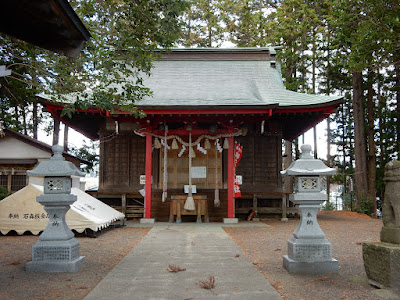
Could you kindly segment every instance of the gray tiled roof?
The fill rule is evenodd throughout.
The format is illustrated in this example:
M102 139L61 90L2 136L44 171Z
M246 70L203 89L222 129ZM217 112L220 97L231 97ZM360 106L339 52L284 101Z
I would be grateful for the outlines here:
M144 80L144 85L153 91L152 97L145 98L138 103L138 107L158 106L234 106L281 106L286 107L316 105L322 105L339 99L342 97L332 97L299 93L286 90L282 82L279 70L271 65L271 61L243 61L187 60L185 61L159 61L155 63L155 67L152 71L152 75Z
M327 106L343 97L336 97L306 94L286 90L282 81L279 63L269 60L274 58L270 56L266 59L234 59L230 60L222 55L223 59L208 58L206 54L201 59L181 58L177 56L174 60L168 59L155 62L150 77L144 78L143 84L153 92L152 96L146 97L135 104L140 108L172 108L176 107L187 109L194 107L215 108L219 106L254 107L274 107L289 108L309 106ZM227 54L240 51L254 53L261 50L257 48L233 48L231 49L190 49L190 53L203 52L216 53L229 50ZM71 94L64 98L63 102L71 102L75 101L76 94ZM182 51L188 52L188 49L175 49L175 53L180 55ZM40 98L51 100L50 96L41 93ZM134 77L131 82L135 82Z

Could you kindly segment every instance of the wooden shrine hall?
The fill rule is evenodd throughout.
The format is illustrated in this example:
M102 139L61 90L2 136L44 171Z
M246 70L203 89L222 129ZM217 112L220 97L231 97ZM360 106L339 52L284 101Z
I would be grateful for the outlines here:
M100 166L98 198L111 198L116 195L122 195L123 201L144 201L144 220L168 221L182 218L183 221L207 220L214 221L230 220L247 213L250 207L261 213L282 213L288 205L282 186L280 172L282 168L282 140L292 140L329 116L341 102L341 97L332 97L299 93L285 89L274 48L233 48L229 49L211 48L176 49L162 55L162 60L156 61L151 76L144 80L144 85L153 91L152 95L136 104L147 116L139 119L128 113L120 111L102 111L94 107L84 111L79 111L70 118L60 115L64 105L41 97L42 102L53 116L93 140L100 140ZM195 203L195 211L183 209Z

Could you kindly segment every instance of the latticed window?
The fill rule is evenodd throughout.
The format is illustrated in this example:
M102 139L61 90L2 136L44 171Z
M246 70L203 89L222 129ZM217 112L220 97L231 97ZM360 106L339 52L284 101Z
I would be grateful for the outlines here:
M315 190L317 188L318 182L318 178L300 178L301 182L301 188L304 190Z
M62 190L63 188L63 180L61 179L52 179L54 180L49 180L47 184L48 186L47 188L50 190Z
M21 189L26 186L26 175L12 175L11 182L11 191L17 191Z

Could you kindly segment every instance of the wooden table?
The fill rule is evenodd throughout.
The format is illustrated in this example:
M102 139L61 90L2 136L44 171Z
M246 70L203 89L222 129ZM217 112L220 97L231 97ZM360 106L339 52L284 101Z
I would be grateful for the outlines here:
M184 204L186 200L187 196L185 195L176 195L171 197L169 222L174 222L174 216L176 216L176 223L181 223L181 215L197 215L197 223L202 223L202 214L204 217L204 222L207 223L209 222L208 209L207 196L201 195L192 195L195 203L195 211L189 211L184 209Z

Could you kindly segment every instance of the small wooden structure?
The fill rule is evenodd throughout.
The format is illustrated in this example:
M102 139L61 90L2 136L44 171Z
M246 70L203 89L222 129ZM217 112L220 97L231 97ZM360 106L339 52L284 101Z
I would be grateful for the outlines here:
M176 223L181 223L181 215L197 215L196 223L202 223L202 216L204 216L204 222L207 223L209 222L207 197L199 195L194 196L195 205L196 209L193 211L191 211L184 209L184 203L187 197L183 195L176 196L171 196L170 209L170 213L169 222L173 222L176 215Z
M100 180L97 194L99 198L113 194L132 195L128 201L144 201L144 219L169 220L171 195L187 196L183 186L189 184L189 173L197 190L197 194L207 196L209 220L216 221L246 213L251 208L263 213L288 213L292 208L288 207L287 192L283 190L280 172L282 168L282 140L292 140L324 119L341 103L341 98L297 93L285 89L281 77L279 64L276 60L274 48L233 48L229 49L177 49L163 55L163 59L156 62L151 76L143 83L153 91L153 95L141 101L137 106L148 115L140 120L122 111L102 111L94 107L77 113L70 119L60 116L64 105L42 98L42 102L53 115L71 127L91 138L100 140ZM240 186L242 197L235 197L235 175L242 179ZM241 144L243 150L240 162L235 166L236 144ZM162 202L164 190L168 191L166 203ZM220 201L218 206L213 205L216 194ZM192 150L193 154L189 168L189 154Z

